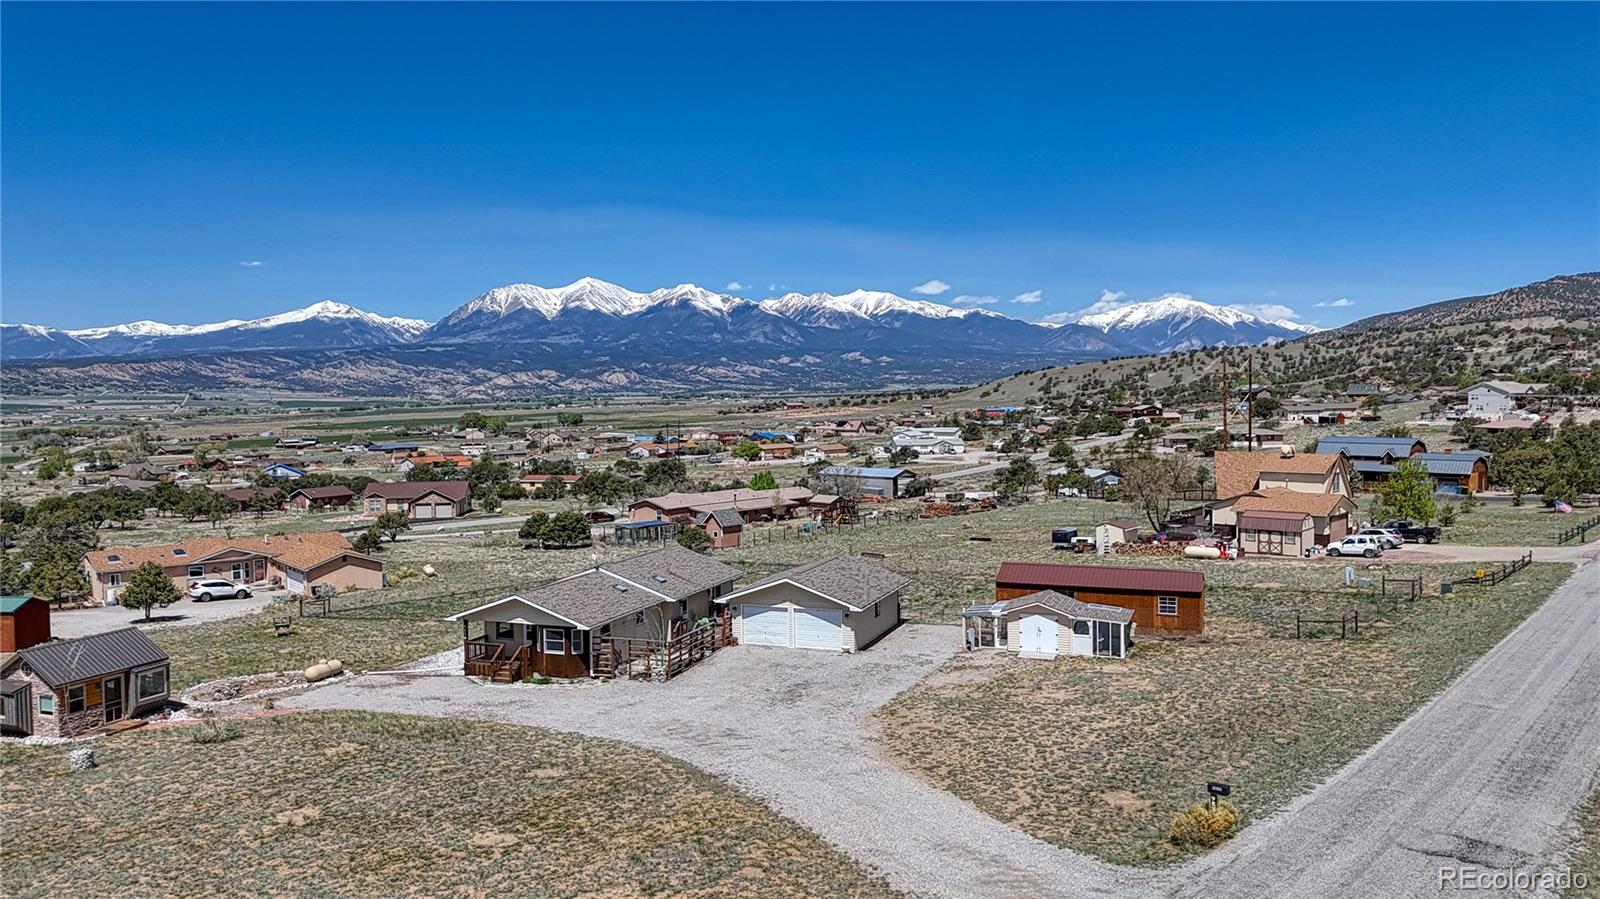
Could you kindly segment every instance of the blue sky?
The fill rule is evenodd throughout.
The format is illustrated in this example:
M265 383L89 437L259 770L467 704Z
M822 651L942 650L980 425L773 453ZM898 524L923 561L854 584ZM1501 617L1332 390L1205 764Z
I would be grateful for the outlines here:
M435 319L489 287L520 280L556 286L589 274L641 290L690 281L756 298L787 290L910 289L937 280L950 289L930 295L1033 319L1176 291L1227 304L1278 304L1321 324L1600 266L1600 5L627 5L5 4L0 173L0 318L74 327L144 318L188 322L268 314L330 297L379 312Z

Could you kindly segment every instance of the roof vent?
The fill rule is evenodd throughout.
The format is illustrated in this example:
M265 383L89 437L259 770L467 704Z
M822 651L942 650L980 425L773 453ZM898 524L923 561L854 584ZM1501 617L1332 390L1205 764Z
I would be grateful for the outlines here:
M1295 450L1293 446L1288 444L1280 445L1280 454L1281 458L1292 458L1295 454Z
M618 592L625 593L628 589L625 585L621 584L613 584L613 589Z
M660 583L666 583L668 579L665 576L657 574L659 575L653 575L652 579Z

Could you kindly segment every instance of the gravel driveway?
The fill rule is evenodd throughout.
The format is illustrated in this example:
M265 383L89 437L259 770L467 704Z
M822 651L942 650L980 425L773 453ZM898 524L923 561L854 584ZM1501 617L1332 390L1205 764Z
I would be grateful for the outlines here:
M50 613L51 634L63 638L81 637L134 625L147 629L187 625L248 615L257 612L275 600L285 598L288 594L282 590L261 590L244 599L217 599L204 603L198 603L187 597L169 607L151 609L152 622L145 624L143 610L133 610L117 606L76 609L52 609Z

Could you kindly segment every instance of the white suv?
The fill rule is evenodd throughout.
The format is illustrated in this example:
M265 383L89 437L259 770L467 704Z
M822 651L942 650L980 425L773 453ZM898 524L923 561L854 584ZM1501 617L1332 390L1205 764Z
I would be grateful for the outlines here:
M1352 535L1328 546L1327 551L1328 556L1353 555L1361 555L1371 559L1380 556L1384 549L1382 537L1370 535Z
M249 588L226 580L213 579L195 581L190 583L187 590L188 596L194 600L203 602L220 597L246 598L252 595Z

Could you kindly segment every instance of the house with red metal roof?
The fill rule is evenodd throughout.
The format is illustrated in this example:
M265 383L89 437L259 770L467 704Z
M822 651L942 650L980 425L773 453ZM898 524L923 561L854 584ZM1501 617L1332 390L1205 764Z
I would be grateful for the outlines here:
M1127 609L1133 613L1131 621L1140 632L1161 635L1199 634L1204 632L1205 577L1203 572L1187 569L1008 561L1001 564L996 576L994 597L997 603L1024 597L1042 591L1052 591L1083 603Z

